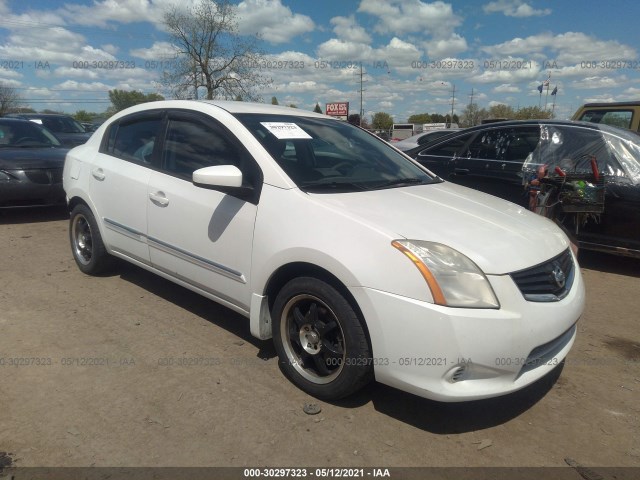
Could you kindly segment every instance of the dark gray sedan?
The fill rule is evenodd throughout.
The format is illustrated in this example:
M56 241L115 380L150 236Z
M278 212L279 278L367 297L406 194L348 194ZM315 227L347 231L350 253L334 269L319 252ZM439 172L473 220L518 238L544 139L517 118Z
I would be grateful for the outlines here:
M62 173L65 157L68 149L63 147L57 138L46 129L28 120L9 118L0 118L0 208L56 205L65 203L65 196L62 186Z
M22 118L29 120L46 128L54 134L59 139L63 146L70 148L86 143L93 133L88 131L78 122L71 116L64 114L23 113L8 114L7 117Z

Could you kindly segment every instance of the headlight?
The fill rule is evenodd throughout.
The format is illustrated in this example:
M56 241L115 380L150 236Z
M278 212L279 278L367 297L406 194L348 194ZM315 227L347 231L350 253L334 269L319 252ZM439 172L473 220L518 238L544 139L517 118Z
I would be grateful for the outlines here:
M415 240L394 240L392 245L406 255L416 266L422 274L430 289L436 304L452 307L479 308L499 308L499 303L486 277L476 264L463 254L447 246L438 243Z
M12 180L15 178L7 173L7 172L0 170L0 181L5 181Z

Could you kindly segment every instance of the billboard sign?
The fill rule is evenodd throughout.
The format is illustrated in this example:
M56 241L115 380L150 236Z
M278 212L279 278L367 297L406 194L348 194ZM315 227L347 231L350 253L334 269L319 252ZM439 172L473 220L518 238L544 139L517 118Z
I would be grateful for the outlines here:
M348 118L349 102L333 102L328 104L327 102L325 111L326 115L336 117L342 120L347 121Z

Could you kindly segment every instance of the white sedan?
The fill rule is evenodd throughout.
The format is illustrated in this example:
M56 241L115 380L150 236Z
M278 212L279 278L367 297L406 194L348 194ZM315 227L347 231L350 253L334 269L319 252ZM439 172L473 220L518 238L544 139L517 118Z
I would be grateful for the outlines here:
M345 122L301 110L261 104L218 101L163 101L144 104L122 111L103 124L86 144L72 149L66 158L63 179L70 212L70 239L73 256L81 271L93 275L109 267L114 257L124 259L248 316L251 334L260 339L273 338L283 373L297 386L317 398L334 399L354 393L372 379L424 397L445 401L480 399L505 394L531 384L561 363L573 344L585 297L581 274L567 237L553 222L506 201L445 182L376 137Z

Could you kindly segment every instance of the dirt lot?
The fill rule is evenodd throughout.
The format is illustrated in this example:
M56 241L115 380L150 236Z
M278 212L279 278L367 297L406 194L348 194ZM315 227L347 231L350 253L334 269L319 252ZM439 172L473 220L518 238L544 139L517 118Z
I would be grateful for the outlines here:
M580 322L578 339L564 366L536 385L501 399L441 405L375 383L353 399L333 404L321 402L322 413L310 417L301 408L312 399L289 383L279 371L272 345L252 338L245 318L138 268L124 265L111 275L93 279L78 272L69 251L65 211L45 211L0 212L0 436L0 452L9 452L15 466L565 466L567 456L586 466L640 466L640 261L597 254L580 255L589 296L586 311ZM176 365L182 359L200 359L197 365Z

